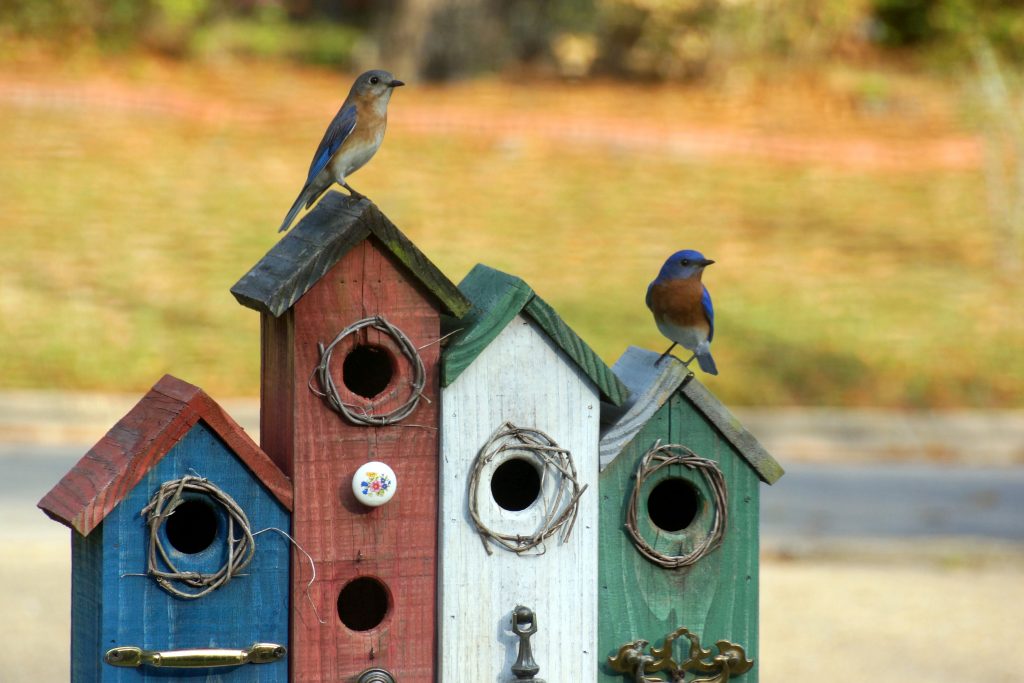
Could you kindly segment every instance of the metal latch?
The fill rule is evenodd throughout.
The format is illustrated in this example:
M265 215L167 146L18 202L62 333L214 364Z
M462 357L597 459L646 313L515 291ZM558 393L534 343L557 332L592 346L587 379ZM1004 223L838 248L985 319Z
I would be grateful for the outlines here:
M270 643L256 643L246 649L237 650L227 649L191 649L164 651L145 650L131 646L114 647L105 653L104 660L111 665L121 667L137 667L143 665L161 668L202 668L235 666L248 663L258 664L271 663L281 659L286 655L287 649L281 645Z

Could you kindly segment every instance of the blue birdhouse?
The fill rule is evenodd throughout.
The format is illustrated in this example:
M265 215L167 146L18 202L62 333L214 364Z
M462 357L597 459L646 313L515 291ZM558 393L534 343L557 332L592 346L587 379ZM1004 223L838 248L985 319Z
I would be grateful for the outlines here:
M168 375L161 379L78 463L38 504L45 513L72 529L72 681L87 681L204 680L272 682L288 680L289 533L292 492L290 481L231 418L200 389Z

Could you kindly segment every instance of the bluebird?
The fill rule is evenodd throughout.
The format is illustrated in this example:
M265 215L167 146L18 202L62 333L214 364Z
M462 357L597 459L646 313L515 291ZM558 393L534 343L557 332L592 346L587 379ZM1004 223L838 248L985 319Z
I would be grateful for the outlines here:
M687 367L696 357L701 369L708 374L717 375L717 369L710 351L710 346L714 333L714 313L710 294L701 281L704 268L714 262L696 250L684 250L675 253L664 263L656 279L650 283L646 296L646 305L652 312L659 331L673 343L659 358L658 363L678 344L695 353L686 363Z
M382 143L386 127L387 106L394 88L405 84L385 70L370 70L356 78L346 99L328 127L313 157L306 182L282 223L279 232L286 231L301 208L309 208L335 181L347 190L353 198L360 199L365 197L347 184L346 177L360 168L370 160Z

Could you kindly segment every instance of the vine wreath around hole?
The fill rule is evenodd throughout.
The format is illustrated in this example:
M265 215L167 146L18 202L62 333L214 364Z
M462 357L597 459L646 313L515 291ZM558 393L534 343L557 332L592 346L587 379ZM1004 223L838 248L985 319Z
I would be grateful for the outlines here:
M728 496L724 476L715 461L699 456L687 447L676 444L661 444L659 439L643 456L635 476L636 480L628 505L625 527L638 551L648 560L664 568L673 569L692 565L721 545L727 525L728 511ZM713 498L714 519L709 534L688 553L681 555L668 555L658 551L644 539L639 530L638 513L640 495L646 481L660 470L673 465L681 465L700 472L710 488Z
M540 555L546 551L544 541L560 531L560 541L565 542L570 536L578 512L579 500L588 486L579 483L574 462L569 451L561 447L548 435L535 429L517 427L506 421L483 446L472 464L469 482L469 511L487 553L491 555L490 541L520 555L532 551ZM528 453L541 465L540 498L543 502L543 522L538 530L530 536L502 533L487 526L480 518L478 496L481 473L488 464L508 452ZM551 501L545 494L545 485L552 476L559 478Z
M164 590L178 598L193 599L202 597L224 585L246 568L253 558L255 551L253 536L248 519L241 507L224 491L204 478L188 475L180 479L164 482L149 503L141 512L149 528L149 546L147 560L147 572ZM226 537L227 559L217 572L209 573L179 570L167 552L159 533L161 528L177 507L188 500L183 496L187 492L203 494L221 507L227 518L227 533ZM235 538L236 528L240 533L240 538Z
M374 426L394 424L409 416L415 409L422 395L426 376L424 365L417 349L404 333L380 315L359 320L343 329L326 348L322 343L317 343L321 361L314 369L308 383L310 390L325 401L329 407L350 422L357 425ZM350 335L367 327L373 328L390 336L413 366L413 378L410 384L410 396L404 403L386 414L376 415L367 411L365 407L345 403L340 396L330 370L332 354L336 346ZM319 389L313 387L313 379L316 379Z

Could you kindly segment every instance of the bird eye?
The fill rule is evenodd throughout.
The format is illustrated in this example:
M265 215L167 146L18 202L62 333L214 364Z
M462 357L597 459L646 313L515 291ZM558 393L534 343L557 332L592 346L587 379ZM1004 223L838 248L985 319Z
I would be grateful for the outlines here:
M375 84L379 83L380 79L376 76L372 76L369 81L370 83L375 85Z
M681 266L687 266L690 264L690 260L687 258L685 258L680 261Z

